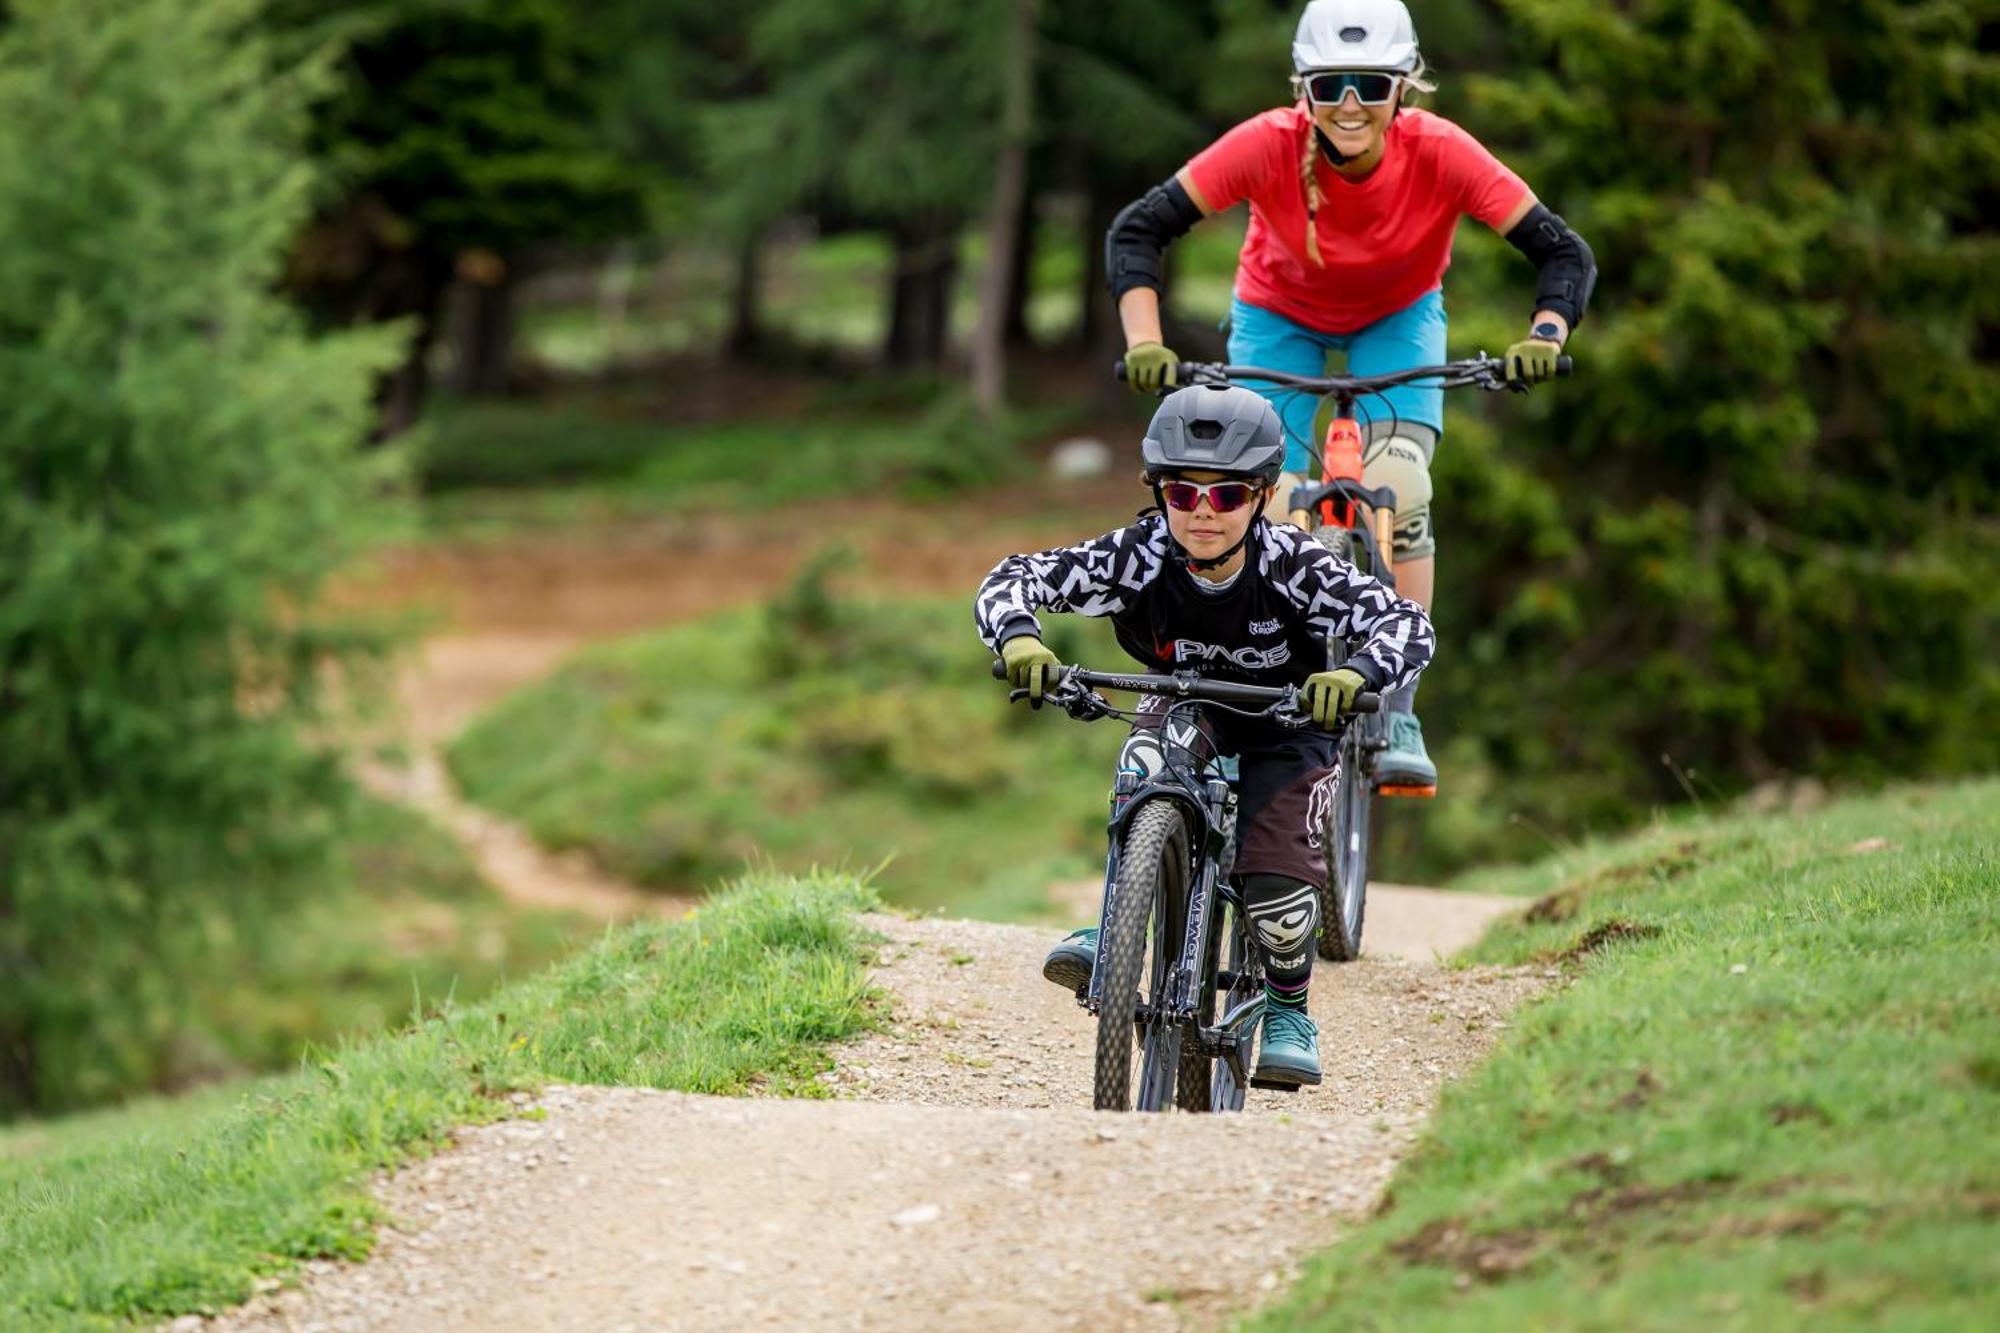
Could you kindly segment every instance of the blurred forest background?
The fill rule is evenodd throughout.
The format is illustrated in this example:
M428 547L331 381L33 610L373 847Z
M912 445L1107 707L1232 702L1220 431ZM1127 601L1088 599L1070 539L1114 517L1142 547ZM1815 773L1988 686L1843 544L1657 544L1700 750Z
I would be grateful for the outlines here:
M1150 408L1109 381L1121 345L1102 281L1102 234L1115 211L1237 120L1284 100L1296 4L1256 0L770 0L739 6L633 0L0 0L0 1113L69 1107L264 1063L553 955L575 922L500 911L441 833L356 789L344 755L406 632L337 589L367 551L590 530L679 509L726 516L889 496L967 522L1004 496L1065 498L1040 461L1052 442L1088 429L1124 451ZM2000 64L1992 0L1411 0L1440 110L1490 145L1595 246L1602 275L1569 381L1527 398L1454 402L1437 465L1441 651L1423 705L1448 792L1432 809L1394 811L1382 874L1430 878L1692 802L1807 800L1815 785L1991 771L2000 759ZM686 631L763 643L760 733L809 723L792 765L730 764L706 721L664 722L702 649L637 649L482 718L449 756L466 792L650 885L686 889L745 853L835 854L805 792L880 786L883 808L1003 829L1016 852L1035 832L992 814L1061 765L1066 847L1087 866L1102 786L1098 755L1001 716L964 611L884 615L829 590L822 567L749 623ZM1528 316L1533 277L1507 246L1468 223L1446 282L1454 354L1504 346ZM1188 357L1218 354L1242 216L1210 221L1170 253L1170 343ZM745 785L708 788L707 825L663 831L659 774L691 745ZM964 859L918 860L932 877L909 900L951 905ZM901 693L851 681L854 654L895 662ZM859 805L831 829L873 857ZM1137 488L1092 512L1108 527L1138 503ZM621 765L653 785L593 787Z

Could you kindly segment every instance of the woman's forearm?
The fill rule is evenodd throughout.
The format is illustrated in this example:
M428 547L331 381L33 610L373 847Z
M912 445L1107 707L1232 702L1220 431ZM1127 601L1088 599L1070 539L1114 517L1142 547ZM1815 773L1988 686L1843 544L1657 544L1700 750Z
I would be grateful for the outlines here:
M1133 347L1145 342L1164 342L1158 291L1150 287L1134 287L1123 294L1118 303L1118 312L1127 348Z

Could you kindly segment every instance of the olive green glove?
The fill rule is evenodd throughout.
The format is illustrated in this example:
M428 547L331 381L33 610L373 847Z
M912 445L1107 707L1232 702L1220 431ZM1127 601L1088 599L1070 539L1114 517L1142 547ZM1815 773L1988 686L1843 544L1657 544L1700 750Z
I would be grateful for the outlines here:
M1165 387L1173 387L1177 384L1179 357L1160 342L1142 342L1128 349L1125 355L1126 382L1135 392L1150 393Z
M1511 382L1542 383L1554 378L1561 345L1545 338L1532 337L1512 344L1507 350L1504 357L1505 376Z
M1050 673L1061 666L1060 659L1037 638L1024 634L1008 640L1000 647L1001 657L1007 671L1009 683L1014 689L1027 689L1030 702L1038 706L1043 697Z
M1323 728L1332 727L1351 708L1356 697L1367 684L1361 674L1349 669L1341 668L1313 674L1303 683L1303 698L1315 724Z

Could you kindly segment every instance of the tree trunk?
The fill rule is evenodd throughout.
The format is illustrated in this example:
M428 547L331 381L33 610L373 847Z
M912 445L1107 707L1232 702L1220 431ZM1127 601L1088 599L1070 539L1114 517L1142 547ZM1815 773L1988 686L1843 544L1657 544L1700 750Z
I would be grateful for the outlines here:
M1004 81L1001 146L989 214L987 266L982 282L978 326L971 345L972 384L975 402L987 419L996 420L1004 407L1007 323L1015 288L1027 187L1028 158L1031 129L1035 10L1037 0L1012 0Z
M449 335L453 352L449 385L454 392L466 396L493 396L505 391L516 327L515 293L517 268L495 256L490 264L460 265L458 278L451 288L449 303Z
M1031 156L1017 223L1017 248L1008 297L1004 338L1008 349L1030 349L1035 341L1029 318L1034 260L1037 248L1037 176Z
M9 1002L10 1016L0 1017L0 1118L33 1107L35 1083L35 1053L34 1026L25 1001L23 978L29 975L30 959L24 946L18 949L0 947L0 959L4 959L5 971L0 974L8 977L16 999ZM6 849L0 847L0 924L15 916ZM0 698L11 698L11 691L0 691Z
M753 235L740 241L735 258L730 324L724 345L725 357L737 361L753 359L764 343L760 317L760 301L762 266L761 237Z
M429 356L439 325L444 296L449 284L449 270L445 264L408 254L390 262L364 313L369 322L406 318L414 319L415 327L402 365L385 377L376 394L380 413L376 440L389 440L411 427L419 419L430 388Z
M951 295L956 273L955 233L951 227L934 223L900 225L894 233L895 256L891 282L892 307L883 359L889 369L936 369L942 362L949 330Z
M33 1109L35 1105L36 1073L35 1041L32 1027L26 1023L0 1024L0 1113L16 1113Z

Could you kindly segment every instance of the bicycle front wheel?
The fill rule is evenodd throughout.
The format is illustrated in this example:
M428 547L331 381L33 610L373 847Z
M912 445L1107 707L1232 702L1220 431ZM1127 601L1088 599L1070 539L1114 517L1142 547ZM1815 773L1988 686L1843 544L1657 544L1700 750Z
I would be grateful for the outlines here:
M1349 725L1340 745L1340 769L1333 798L1321 821L1321 840L1327 872L1320 891L1321 920L1317 951L1320 958L1339 962L1354 961L1360 957L1365 908L1371 836L1370 821L1373 797L1373 777L1365 763L1367 730L1375 720L1363 717Z
M1167 981L1179 943L1189 880L1189 841L1183 812L1171 800L1148 800L1127 823L1121 844L1113 904L1102 925L1099 944L1102 983L1095 1065L1094 1106L1100 1110L1165 1110L1172 1102L1179 1070L1180 1028L1163 1013Z

